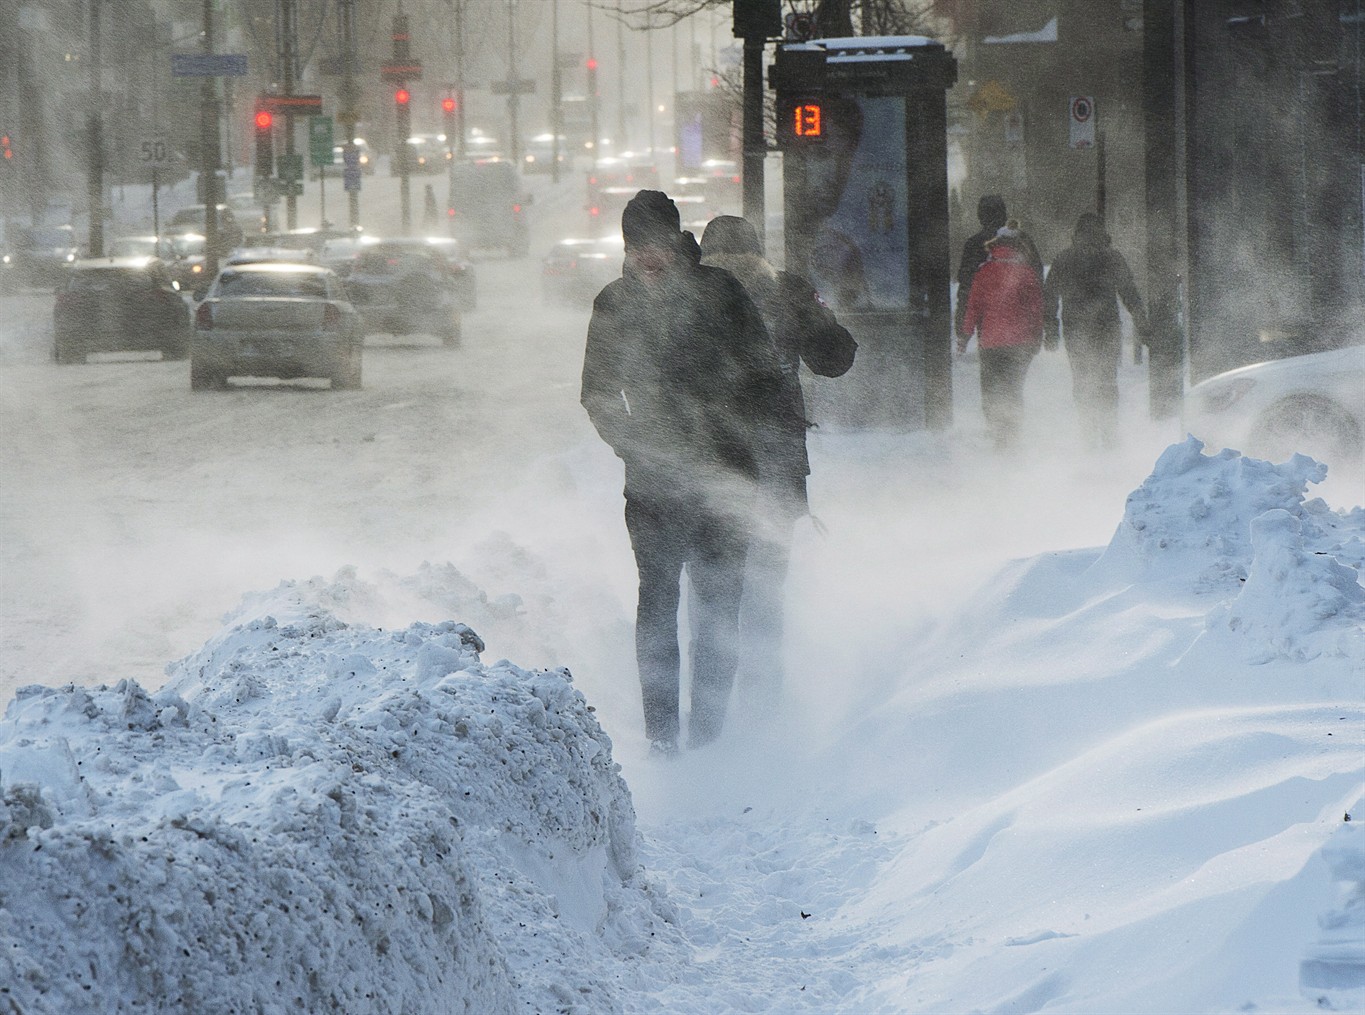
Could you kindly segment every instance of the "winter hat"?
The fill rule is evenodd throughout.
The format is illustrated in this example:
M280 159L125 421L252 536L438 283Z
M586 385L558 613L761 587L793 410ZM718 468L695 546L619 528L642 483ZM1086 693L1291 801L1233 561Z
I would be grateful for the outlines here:
M726 254L762 254L756 231L751 223L739 216L721 215L711 220L704 230L701 241L701 252L704 259Z
M988 248L998 244L1011 247L1017 247L1022 234L1017 219L1010 219L997 230L995 235L984 244Z
M669 246L677 244L680 234L680 214L674 202L662 191L640 190L627 204L622 215L622 233L626 247L652 244Z
M993 228L997 229L1005 225L1007 218L1006 206L1003 197L994 194L982 196L979 200L977 212L978 219L983 228Z

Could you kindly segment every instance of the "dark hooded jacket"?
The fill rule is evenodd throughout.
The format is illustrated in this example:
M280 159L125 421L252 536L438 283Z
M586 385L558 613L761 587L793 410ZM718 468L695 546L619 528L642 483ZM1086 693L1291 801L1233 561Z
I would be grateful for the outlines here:
M665 235L676 249L675 270L655 289L633 273L629 256L621 278L609 284L596 297L589 327L583 368L581 401L599 434L626 464L626 497L690 501L697 498L724 502L750 489L786 410L778 358L757 307L730 272L701 265L695 238L678 231L675 208L670 230L653 221L649 240L657 245ZM625 228L627 247L632 244L632 229ZM633 223L627 212L622 226Z
M1055 329L1059 302L1068 345L1077 340L1118 340L1120 327L1119 300L1127 307L1140 334L1146 331L1144 308L1130 268L1120 252L1114 249L1099 217L1093 213L1086 213L1077 221L1072 245L1057 256L1048 273L1044 290L1044 313L1049 329Z
M806 447L807 418L799 371L803 361L814 374L838 378L852 367L857 346L849 331L839 324L833 312L823 304L812 285L797 275L774 268L762 255L755 230L747 220L737 216L717 216L706 226L701 243L702 263L727 270L738 279L759 308L775 346L782 374L784 405L780 437L766 460L768 467L764 480L792 497L803 510L806 503L805 478L810 471Z

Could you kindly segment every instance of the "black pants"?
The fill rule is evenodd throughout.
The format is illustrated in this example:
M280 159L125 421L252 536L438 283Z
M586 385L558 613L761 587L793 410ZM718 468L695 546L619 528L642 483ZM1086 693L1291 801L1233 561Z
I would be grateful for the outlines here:
M642 497L627 492L625 518L640 575L636 628L636 651L643 701L646 737L651 740L677 739L680 731L680 653L677 622L683 566L692 585L691 698L689 741L696 746L713 740L721 732L733 685L738 659L738 624L744 577L747 534L735 520L707 508L704 502Z
M1031 344L1024 346L1012 346L980 349L980 377L982 406L989 434L997 448L1005 448L1014 443L1022 419L1024 379L1037 347Z
M785 609L785 590L794 525L797 519L806 513L804 497L798 498L784 489L765 491L761 496L747 554L744 594L740 618L741 644L739 696L748 708L758 711L771 710L780 699L784 681L783 652Z
M1065 347L1072 374L1073 394L1087 442L1105 447L1116 446L1118 431L1118 367L1121 354L1121 336L1118 329L1100 327L1085 329L1073 325L1065 328Z

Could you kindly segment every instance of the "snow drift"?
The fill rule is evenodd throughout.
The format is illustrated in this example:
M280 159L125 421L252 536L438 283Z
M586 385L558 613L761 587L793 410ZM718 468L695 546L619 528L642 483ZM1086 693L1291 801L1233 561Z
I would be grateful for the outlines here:
M201 651L171 666L168 685L152 694L135 685L22 689L0 722L0 1012L141 1011L768 1011L773 1012L1282 1011L1365 1008L1365 866L1362 678L1365 674L1365 510L1336 511L1305 493L1324 471L1302 456L1276 465L1225 452L1210 457L1193 438L1168 449L1137 491L1107 547L1042 555L1007 566L958 614L918 631L908 659L888 659L834 732L805 738L821 717L786 715L786 737L729 737L668 767L637 760L626 773L667 820L637 830L635 805L596 714L565 672L481 662L482 640L462 622L382 624L419 600L479 625L528 622L444 565L377 586L350 571L249 596ZM841 663L820 657L822 677Z

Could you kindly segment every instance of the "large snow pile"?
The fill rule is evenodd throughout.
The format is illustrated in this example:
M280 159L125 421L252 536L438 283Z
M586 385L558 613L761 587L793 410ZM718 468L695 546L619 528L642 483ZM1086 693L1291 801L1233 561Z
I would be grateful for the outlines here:
M829 630L794 629L790 707L764 731L736 722L719 743L669 764L623 757L629 792L595 713L564 671L481 663L479 631L554 622L535 600L491 599L444 564L379 586L350 571L249 596L204 649L173 666L166 687L25 688L0 725L0 1012L167 1011L986 1012L1189 1012L1365 1010L1365 586L1365 509L1335 510L1305 493L1323 469L1303 457L1272 465L1187 442L1170 447L1134 493L1108 546L1044 554L1006 566L963 608L933 624L907 616L904 650L854 670L838 652L811 649ZM580 674L582 684L606 688L633 677L619 675ZM451 621L412 623L435 603ZM906 609L889 591L886 614Z
M344 622L337 615L374 592L345 570L335 580L285 584L270 594L251 596L205 649L173 667L171 683L153 695L129 681L95 689L25 687L0 726L0 1011L479 1012L615 1007L601 956L644 951L660 920L640 874L632 805L603 731L565 670L529 672L505 662L483 665L479 637L462 623L419 623L391 632Z

